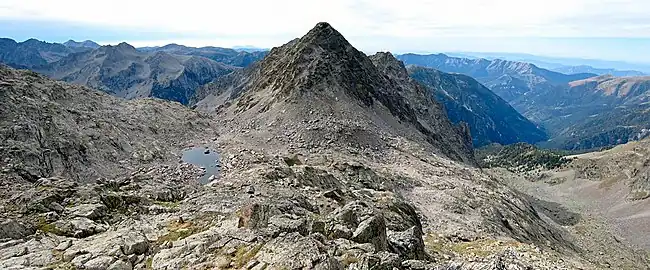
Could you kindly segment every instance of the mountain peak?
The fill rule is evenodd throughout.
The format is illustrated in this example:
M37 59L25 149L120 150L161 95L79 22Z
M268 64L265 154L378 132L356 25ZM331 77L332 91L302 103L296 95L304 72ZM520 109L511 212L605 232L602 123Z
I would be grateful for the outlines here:
M335 29L328 23L324 22L320 22L313 28L304 36L299 40L299 43L304 44L311 44L319 46L326 50L337 50L344 47L351 47L348 41L344 38L342 34Z
M117 45L116 44L116 48L123 50L135 51L136 49L135 47L125 42L122 42Z
M353 47L340 33L327 23L319 23L303 37L274 49L257 65L221 79L199 93L193 100L198 101L197 108L201 110L217 112L224 118L233 118L233 128L249 121L273 123L275 127L267 129L268 134L285 134L292 131L306 142L321 145L323 134L332 134L332 142L328 148L351 147L380 153L387 146L380 138L386 134L402 136L421 143L431 151L441 153L455 160L474 163L471 147L471 140L447 119L441 107L421 86L410 79L403 65L389 53L382 53L375 56L378 66L367 56ZM294 124L298 118L302 122L318 122L318 128L306 130Z
M76 41L72 39L71 39L62 44L68 47L75 48L86 48L95 49L100 47L100 45L95 42L91 40L87 40L79 42Z
M374 55L370 56L370 58L375 66L381 71L385 74L398 78L407 79L409 78L408 73L402 61L401 61L394 57L392 53L388 52L379 52Z

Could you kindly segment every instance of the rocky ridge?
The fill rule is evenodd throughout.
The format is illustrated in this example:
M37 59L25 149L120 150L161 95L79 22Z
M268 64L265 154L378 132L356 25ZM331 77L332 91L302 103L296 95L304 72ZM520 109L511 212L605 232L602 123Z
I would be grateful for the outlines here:
M32 38L22 42L17 42L8 38L0 38L0 62L15 68L38 68L59 60L73 53L88 50L87 48L71 48L61 44L44 42Z
M199 56L211 59L218 62L237 67L246 67L264 58L267 53L265 50L250 51L240 51L228 48L212 47L202 47L198 48L185 46L177 44L170 44L160 47L137 48L138 50L146 52L166 52L171 54Z
M63 43L65 46L73 48L85 48L96 49L100 47L102 46L93 41L89 40L82 41L78 42L74 40L67 40L69 41Z

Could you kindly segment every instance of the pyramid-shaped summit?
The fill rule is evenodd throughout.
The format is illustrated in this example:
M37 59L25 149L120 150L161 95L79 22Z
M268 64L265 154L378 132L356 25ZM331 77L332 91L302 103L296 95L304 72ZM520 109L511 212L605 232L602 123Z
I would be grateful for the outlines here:
M326 51L335 52L340 51L344 49L348 49L352 48L349 42L335 29L328 23L324 22L320 22L305 35L300 39L298 44L309 45L313 45L318 46L322 48Z
M372 93L374 85L381 80L381 76L374 67L366 55L356 49L335 29L329 23L318 23L314 28L301 38L293 41L281 47L273 49L261 64L263 72L266 76L262 77L262 85L275 85L274 96L281 98L288 96L295 98L303 98L317 92L331 96L329 97L343 95L355 98L367 105L372 104Z
M339 148L352 148L364 151L371 149L381 151L390 148L385 138L399 136L421 144L432 151L441 153L453 159L473 163L471 143L465 131L451 124L439 104L419 84L412 82L402 64L391 56L381 55L372 58L383 59L393 68L378 68L369 57L356 49L336 30L327 23L319 23L304 36L272 50L263 61L246 69L235 72L210 84L197 92L194 100L200 110L220 113L219 118L228 120L233 129L253 123L266 123L265 134L276 134L276 139L288 134L294 134L306 148L322 148L328 151ZM291 138L279 142L283 144L291 143Z

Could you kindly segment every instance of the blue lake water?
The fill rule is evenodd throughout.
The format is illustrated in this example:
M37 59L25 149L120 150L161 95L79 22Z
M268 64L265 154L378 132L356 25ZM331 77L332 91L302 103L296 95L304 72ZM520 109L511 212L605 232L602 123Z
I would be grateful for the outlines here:
M213 174L216 178L219 176L220 168L219 156L217 152L212 149L208 149L204 147L193 147L183 151L182 156L183 161L197 166L205 168L205 174L197 180L202 184L207 184L211 181L209 179Z

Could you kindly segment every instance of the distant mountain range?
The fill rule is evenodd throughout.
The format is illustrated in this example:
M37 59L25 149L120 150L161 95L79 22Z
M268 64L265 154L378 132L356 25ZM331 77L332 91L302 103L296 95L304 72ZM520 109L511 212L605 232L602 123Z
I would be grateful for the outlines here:
M138 50L145 52L164 52L172 54L183 55L201 56L226 64L239 67L245 67L253 63L262 59L268 52L264 50L253 50L249 51L245 50L239 50L227 48L213 47L202 47L198 48L185 46L176 44L170 44L160 47L150 47L138 48Z
M248 52L231 49L214 47L195 48L172 44L161 47L154 47L137 49L125 42L114 46L102 46L90 40L79 42L70 40L62 44L45 42L33 39L18 43L10 39L0 39L0 61L13 67L31 69L56 79L89 86L117 96L129 99L144 97L154 97L176 101L186 104L197 88L218 77L227 74L240 67L246 66L264 57L265 51Z
M546 127L553 131L554 140L547 142L543 146L570 149L590 149L625 143L629 141L641 139L650 135L650 76L624 77L617 77L606 75L568 83L568 87L562 87L551 93L537 93L529 97L530 102L526 103L529 116L534 116L544 123Z
M437 100L443 104L451 121L455 123L464 122L469 125L475 148L492 143L507 144L522 142L534 143L548 139L546 133L535 124L531 122L510 106L507 102L474 79L466 75L445 73L431 68L409 65L408 70L410 76L426 86Z
M529 63L501 60L475 59L452 57L443 54L429 55L406 54L397 57L407 63L431 67L447 72L461 73L475 78L511 104L516 109L529 119L542 125L550 135L550 140L540 144L547 147L577 150L604 147L642 138L649 136L650 120L648 101L650 78L641 76L633 77L598 76L591 73L583 73L568 75L544 69Z
M419 55L415 54L403 54L396 57L409 65L416 65L434 68L446 72L465 74L476 79L505 100L509 102L534 89L545 89L552 88L558 84L565 84L572 81L596 76L596 74L586 73L569 75L540 68L534 65L529 63L501 60L501 59L490 60L484 59L475 59L452 57L442 54Z
M89 86L117 96L129 99L144 97L156 97L186 104L189 97L193 95L195 89L219 76L232 72L236 68L203 57L195 56L175 55L164 52L142 52L127 43L121 43L115 46L103 46L93 50L74 54L36 70L53 78L65 81Z
M34 39L30 39L23 42L17 42L11 39L5 38L0 38L0 62L16 68L32 68L46 65L59 60L73 53L90 50L89 48L81 47L69 47L62 44L45 42Z
M631 73L639 72L645 74L650 73L650 63L645 64L641 63L632 63L620 61L613 61L593 59L572 58L564 57L555 57L541 56L529 54L511 53L497 53L475 52L456 52L454 53L447 53L447 55L458 57L469 58L502 59L506 60L531 63L539 67L565 73L583 73L581 72L595 73L601 75L608 74L616 76L631 76L636 75ZM576 69L574 72L572 69Z
M584 65L580 65L578 66L565 66L552 69L554 71L566 74L591 73L599 75L610 75L619 77L634 76L643 76L647 74L641 71L629 70L620 70L608 68L595 68L590 66Z
M396 66L382 67L398 70L408 76L420 83L430 96L442 104L445 112L454 124L467 123L475 146L481 146L491 143L509 144L517 142L538 143L544 146L568 149L590 149L621 143L648 136L649 123L647 93L649 77L638 76L630 77L598 76L603 74L640 75L638 71L619 71L611 68L599 69L584 65L568 67L560 65L553 70L543 68L531 63L494 59L452 57L444 54L418 55L414 53L395 56L411 67L407 69ZM206 89L235 87L258 75L248 73L263 70L254 68L238 71L242 68L253 66L271 52L249 48L190 47L176 44L154 47L135 48L125 43L113 46L102 46L90 40L79 42L70 40L62 44L45 42L32 39L22 42L0 38L0 61L13 67L31 69L56 79L89 86L123 98L155 97L179 102L183 104L192 104L205 98ZM383 56L379 54L370 59Z

